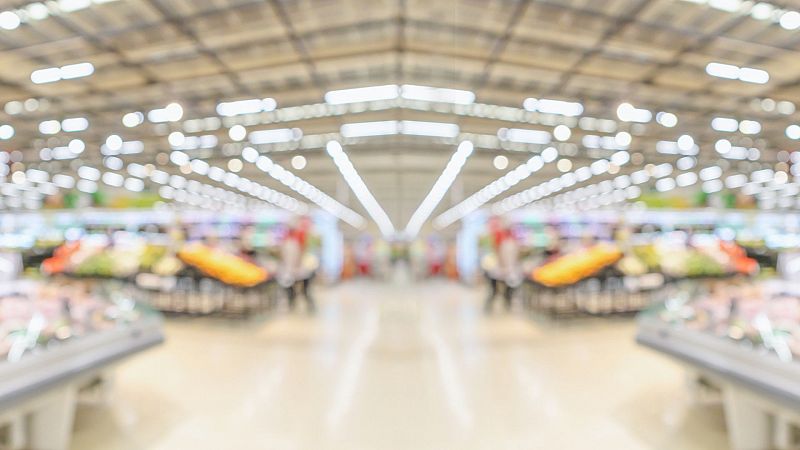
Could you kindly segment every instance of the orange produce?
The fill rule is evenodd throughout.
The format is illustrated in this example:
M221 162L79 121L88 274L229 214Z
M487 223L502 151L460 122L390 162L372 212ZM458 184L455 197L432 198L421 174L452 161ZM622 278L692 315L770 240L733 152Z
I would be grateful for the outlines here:
M205 274L226 284L244 287L251 287L267 280L268 274L266 270L235 255L197 243L185 245L178 253L178 257L185 263L196 268Z
M624 255L617 247L611 244L600 243L587 249L567 254L533 270L532 276L535 281L548 287L557 287L570 285L595 274L604 268L616 263Z

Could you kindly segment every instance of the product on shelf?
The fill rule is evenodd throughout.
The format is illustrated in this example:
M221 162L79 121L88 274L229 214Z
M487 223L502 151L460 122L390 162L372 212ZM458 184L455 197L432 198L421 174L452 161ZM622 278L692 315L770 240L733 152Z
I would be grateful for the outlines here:
M268 274L266 270L235 255L198 243L194 243L185 245L178 253L178 257L185 263L196 268L205 274L230 285L245 287L255 286L267 280Z
M55 250L53 256L44 260L42 264L42 270L48 274L57 274L64 273L70 266L72 261L72 257L80 250L81 246L80 241L65 242Z
M614 244L601 243L586 249L567 254L541 266L533 271L533 279L537 282L546 286L553 287L568 286L593 275L605 268L615 263L623 257L622 252Z
M68 339L111 328L121 323L129 323L139 319L141 312L129 298L120 297L114 301L91 293L84 284L44 283L17 283L17 286L5 287L5 293L0 294L0 358L14 360L26 353Z

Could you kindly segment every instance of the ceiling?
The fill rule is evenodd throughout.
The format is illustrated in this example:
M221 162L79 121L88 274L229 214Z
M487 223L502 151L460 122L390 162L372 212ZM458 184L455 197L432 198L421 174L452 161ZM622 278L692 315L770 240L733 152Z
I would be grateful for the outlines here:
M170 151L167 135L180 130L187 136L214 134L219 144L193 154L223 168L246 144L231 141L227 130L238 122L250 131L279 128L300 128L304 139L288 144L264 144L253 147L287 169L297 153L307 157L307 167L292 172L365 218L370 229L376 229L367 210L354 195L323 146L328 139L340 140L355 169L398 231L403 229L463 139L473 139L476 148L431 216L436 217L542 151L546 145L502 143L495 138L500 128L522 128L549 131L562 122L572 129L571 137L554 145L577 166L614 152L584 148L586 134L608 136L624 130L633 134L629 152L642 154L621 171L632 172L647 163L675 162L678 156L656 152L657 141L673 141L687 133L699 145L698 167L720 163L726 172L746 172L773 167L797 146L784 132L797 118L793 107L777 109L769 99L800 104L800 34L771 20L753 18L753 2L684 0L462 0L458 1L380 0L119 0L113 1L61 0L68 12L58 10L58 2L47 2L47 18L26 20L14 30L0 30L0 104L38 99L39 107L17 113L13 106L0 113L0 123L14 126L15 136L0 143L6 151L21 150L25 167L72 173L82 164L103 166L100 147L110 134L144 142L144 152L123 157L126 162L151 163L170 173L179 173L177 166L155 156ZM326 91L384 84L412 84L474 91L476 104L462 107L397 100L336 108L324 105ZM417 120L459 124L460 134L449 139L399 135L344 140L338 133L343 123L387 120ZM578 118L524 111L522 102L529 97L581 102L584 116L615 121L603 132L578 127ZM267 97L276 99L277 110L225 119L220 128L203 131L199 119L215 117L218 102ZM705 73L710 61L767 70L770 82L760 84L717 78ZM162 108L173 101L183 106L180 121L125 127L121 120L126 113ZM675 113L678 126L665 128L654 120L641 125L617 120L617 106L624 101L653 112ZM32 71L90 61L95 71L90 76L43 84L31 82ZM75 160L40 162L41 149L65 145L76 137L86 142L86 150ZM712 130L710 120L717 116L760 122L761 131L753 135ZM721 160L714 143L724 137L737 146L760 149L758 161ZM239 174L307 204L313 203L249 163ZM491 198L497 201L560 175L554 164L549 165ZM87 117L90 126L85 131L42 135L40 121ZM0 1L0 11L29 11L30 1ZM508 170L495 170L491 161L499 153L509 157ZM774 8L800 9L800 1L775 1ZM186 176L223 186L196 174ZM737 13L718 9L733 4Z

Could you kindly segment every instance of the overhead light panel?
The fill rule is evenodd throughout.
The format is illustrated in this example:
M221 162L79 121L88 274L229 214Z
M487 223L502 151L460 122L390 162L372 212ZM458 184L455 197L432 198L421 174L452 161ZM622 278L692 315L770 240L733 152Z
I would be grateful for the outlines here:
M390 120L390 121L361 122L357 123L343 124L340 129L340 134L346 138L394 135L399 133L399 121Z
M329 104L335 104L333 105L373 101L384 100L390 100L398 98L400 93L400 89L398 85L383 85L376 86L348 89L330 91L325 94L325 101Z
M39 69L31 73L30 80L36 84L42 84L55 82L63 80L67 80L90 76L94 73L94 67L91 63L86 62L82 63L72 64L59 67L55 67Z
M302 139L303 133L299 128L283 129L278 129L254 131L249 134L249 141L253 144L269 144L296 141Z
M632 104L626 102L619 105L616 112L619 119L626 122L631 122L646 123L651 121L653 115L651 111L634 107Z
M64 119L61 123L61 129L66 132L77 132L86 130L89 126L89 122L86 118L82 117L77 117L73 118Z
M330 155L346 182L350 187L358 199L376 223L381 232L385 236L390 236L394 234L395 229L391 221L386 213L374 197L350 161L339 142L335 141L329 141L326 146L327 153Z
M735 65L713 62L706 65L706 73L712 76L725 79L736 80L757 84L765 84L770 80L769 73L763 70L759 69L744 67L739 67Z
M400 134L432 137L453 138L457 137L460 131L459 126L456 124L437 122L416 121L404 120L400 122Z
M469 141L463 141L459 145L456 151L451 157L444 170L422 202L412 215L405 229L405 233L406 237L411 238L415 237L419 232L422 226L428 219L442 199L460 172L462 168L473 151L474 145Z
M278 106L274 98L265 98L263 99L250 99L219 103L216 108L216 112L221 116L228 117L239 115L272 111Z
M501 140L521 143L538 144L542 145L551 143L551 134L546 131L512 128L502 128L498 130L497 136Z
M413 100L466 105L474 103L476 97L474 93L470 91L444 88L440 88L415 85L402 85L400 89L400 94L403 99Z
M147 119L151 122L155 123L174 122L180 120L183 116L183 109L181 105L177 103L171 103L165 107L152 110L147 113Z

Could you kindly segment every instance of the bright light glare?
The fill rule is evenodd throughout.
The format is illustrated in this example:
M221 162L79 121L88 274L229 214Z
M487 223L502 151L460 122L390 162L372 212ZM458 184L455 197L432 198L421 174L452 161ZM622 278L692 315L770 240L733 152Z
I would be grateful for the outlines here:
M383 85L349 89L329 91L325 95L325 101L330 104L345 104L372 101L397 99L400 93L400 89L398 85Z
M346 182L351 188L358 199L373 219L384 236L391 236L395 231L393 224L386 213L371 193L342 148L341 144L336 141L329 141L326 146L327 153L330 155Z
M459 145L456 151L451 157L443 172L436 181L430 191L412 215L405 229L405 233L406 237L411 238L415 237L438 205L460 172L466 161L472 153L474 147L471 141L463 141Z
M465 105L474 103L476 97L474 93L470 91L444 88L439 88L415 85L402 85L400 89L400 94L403 99L456 104Z

